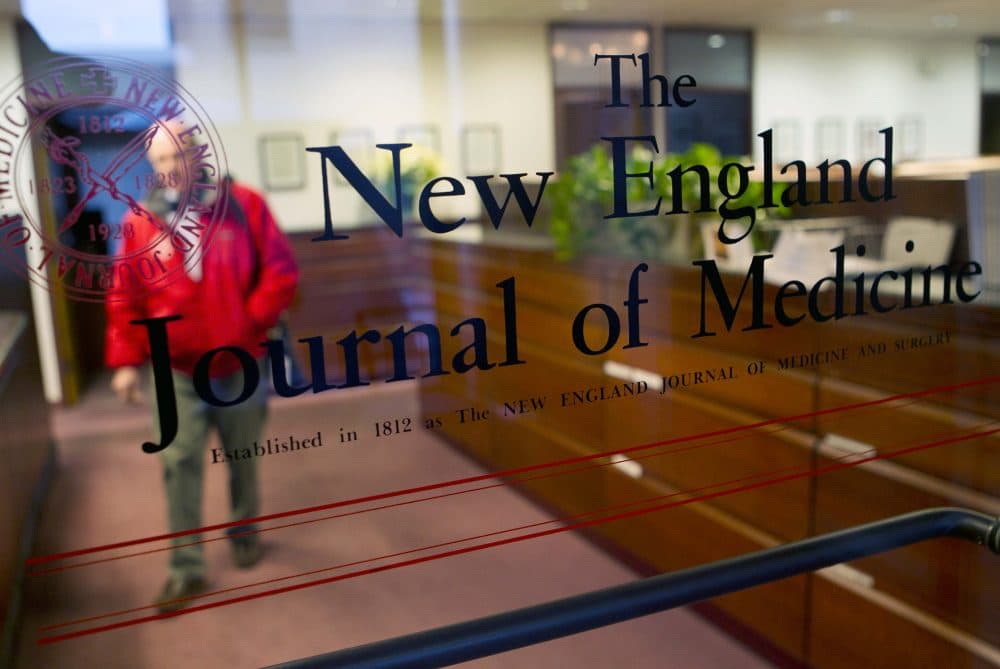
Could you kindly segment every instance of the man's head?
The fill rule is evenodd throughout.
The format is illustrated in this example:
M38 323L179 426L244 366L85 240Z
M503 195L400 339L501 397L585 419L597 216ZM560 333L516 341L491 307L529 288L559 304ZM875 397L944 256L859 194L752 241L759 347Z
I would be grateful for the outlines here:
M153 136L147 152L147 157L160 183L175 191L185 191L192 181L199 179L194 173L188 157L187 149L193 144L190 133L185 133L183 125L175 121L168 121L158 125L158 130Z

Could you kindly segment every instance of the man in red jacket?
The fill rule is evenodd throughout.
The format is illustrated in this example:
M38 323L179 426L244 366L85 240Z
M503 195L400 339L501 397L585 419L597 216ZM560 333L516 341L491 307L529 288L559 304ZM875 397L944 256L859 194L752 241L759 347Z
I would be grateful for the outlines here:
M110 386L125 402L141 399L139 367L149 359L150 351L146 328L131 321L180 315L167 324L177 415L177 436L161 453L171 534L201 527L202 485L206 445L210 428L216 428L224 449L249 448L259 439L266 414L267 374L262 343L292 301L297 282L297 269L289 242L279 229L262 196L246 186L215 178L193 164L192 134L169 122L153 130L147 154L159 183L169 186L154 189L140 206L132 207L123 222L123 229L136 231L126 238L122 258L146 248L161 248L155 262L171 280L161 286L142 285L142 276L135 276L136 287L121 300L107 302L106 365L115 369ZM207 350L234 345L258 357L261 382L248 400L226 407L207 404L195 391L191 378L197 361ZM175 610L206 588L203 551L198 533L173 538L169 577L156 602L160 612ZM259 516L255 457L228 461L231 522ZM230 356L217 356L210 369L211 384L215 397L232 398L243 393L243 366ZM186 247L164 234L178 229L176 209L193 198L202 204L194 209L205 228L205 248ZM252 566L260 558L260 547L252 523L229 528L234 563L241 568ZM225 215L207 221L219 198L228 198Z

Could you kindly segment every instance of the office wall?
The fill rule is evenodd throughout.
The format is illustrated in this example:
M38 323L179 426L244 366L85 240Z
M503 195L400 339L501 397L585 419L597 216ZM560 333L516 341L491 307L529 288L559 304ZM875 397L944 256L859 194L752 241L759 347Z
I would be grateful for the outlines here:
M554 130L548 28L543 22L519 24L421 23L414 17L391 22L354 18L336 22L310 21L308 17L231 19L224 4L200 6L197 14L185 14L175 25L179 80L208 107L226 145L231 172L254 185L261 185L258 137L263 133L299 132L308 146L329 144L334 131L368 128L375 142L397 141L400 106L412 122L432 124L439 129L442 153L449 173L462 176L461 129L465 123L497 123L502 130L502 170L530 172L554 168ZM929 38L827 35L758 31L754 43L753 129L757 131L791 120L798 130L796 155L813 162L826 158L816 140L816 124L820 119L839 118L844 128L843 157L859 160L858 121L867 120L896 127L899 157L903 118L920 119L916 158L932 160L974 156L978 153L979 87L975 39L967 37ZM307 156L305 189L273 192L269 197L284 226L292 231L315 227L321 218L322 194L316 157ZM349 187L333 185L338 225L347 226L369 222L373 216ZM460 214L474 211L474 202L450 203Z
M28 284L31 297L32 313L36 327L38 349L41 353L41 364L43 385L46 399L50 402L55 403L63 400L59 365L53 326L50 296L41 286L33 282ZM0 14L0 84L5 86L21 75L21 58L18 51L16 25L16 20L12 14ZM43 253L41 249L29 247L26 251L28 257L36 263L40 261ZM23 160L22 164L30 170L34 161L29 157ZM24 173L12 176L15 181L26 178ZM37 220L38 214L37 208L29 214Z
M800 128L799 155L810 161L822 160L815 142L815 123L822 118L839 118L846 124L846 158L859 158L856 125L859 119L868 118L897 127L903 115L922 118L923 136L920 159L943 159L978 155L979 111L979 69L976 56L976 41L970 37L930 39L926 38L846 37L833 35L793 34L762 31L755 36L753 81L754 89L753 111L755 131L767 128L782 120L796 119ZM754 147L759 159L759 141Z
M0 423L8 433L0 443L0 593L0 665L5 665L12 651L12 635L20 608L20 582L23 577L22 559L31 547L24 539L30 540L40 499L40 482L52 454L48 409L43 381L51 384L50 401L58 400L59 380L49 313L48 294L33 283L28 283L7 257L12 250L8 250L0 269ZM0 7L0 81L5 86L21 73L14 19L3 15ZM39 348L46 352L46 356L39 356Z
M186 14L174 25L178 52L177 79L209 109L223 140L232 174L252 184L261 185L258 139L262 133L300 133L306 146L328 145L333 132L368 128L375 144L398 140L401 115L413 123L437 126L447 174L464 177L460 140L463 124L498 124L502 134L500 170L530 172L554 168L553 110L546 25L460 25L451 33L439 24L424 24L404 19L392 22L357 19L311 22L298 14L286 22L269 19L231 21L224 6L204 5L197 18ZM319 157L307 156L305 189L271 192L267 197L287 230L316 229L322 218L322 187L319 176ZM350 187L331 183L337 226L351 226L372 220L372 214ZM475 213L474 200L450 203L456 214ZM218 31L219 22L229 26L228 31Z

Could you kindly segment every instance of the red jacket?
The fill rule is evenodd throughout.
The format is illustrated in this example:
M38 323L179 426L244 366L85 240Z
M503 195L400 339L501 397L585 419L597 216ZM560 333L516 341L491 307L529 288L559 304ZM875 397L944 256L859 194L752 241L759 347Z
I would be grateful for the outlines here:
M259 359L266 351L260 344L293 299L298 278L298 271L290 244L278 227L262 196L248 187L230 182L231 202L223 219L217 223L201 259L202 277L196 283L183 269L160 289L121 301L107 302L106 363L109 367L137 366L149 359L147 327L129 324L132 319L180 315L183 319L166 323L172 368L191 374L198 360L205 352L220 346L239 346ZM133 224L136 234L125 242L125 253L142 248L158 233L148 221L130 212L122 223ZM241 367L234 355L222 354L215 357L211 369L214 377L232 373ZM182 254L175 252L165 263L168 272L183 263Z

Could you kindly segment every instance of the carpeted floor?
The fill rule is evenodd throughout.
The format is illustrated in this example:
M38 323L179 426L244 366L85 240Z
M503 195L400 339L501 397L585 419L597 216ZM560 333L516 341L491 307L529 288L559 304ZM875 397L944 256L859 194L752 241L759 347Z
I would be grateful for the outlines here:
M18 667L253 667L303 657L629 581L635 574L581 538L568 532L202 610L164 620L154 620L42 645L37 640L153 615L148 606L165 579L166 543L157 541L53 563L49 567L104 559L96 564L28 577ZM222 540L206 543L211 590L240 588L206 597L195 604L212 603L393 563L471 544L457 542L436 550L425 547L550 519L544 512L504 486L487 490L349 515L376 503L288 517L266 525L301 524L264 532L265 559L251 570L240 571L231 564L228 545ZM424 430L377 440L370 434L377 419L418 414L415 385L401 383L273 402L266 436L323 436L323 447L261 458L263 513L274 513L484 473L475 464ZM45 509L35 555L44 555L165 533L165 509L158 461L139 449L149 421L145 408L123 408L99 385L76 407L56 411L59 467ZM679 609L471 663L475 667L685 667L753 668L770 666L695 614ZM204 524L228 521L225 464L207 464ZM340 428L358 428L359 440L340 444ZM382 505L416 499L412 496L382 500ZM92 621L44 629L90 617Z

